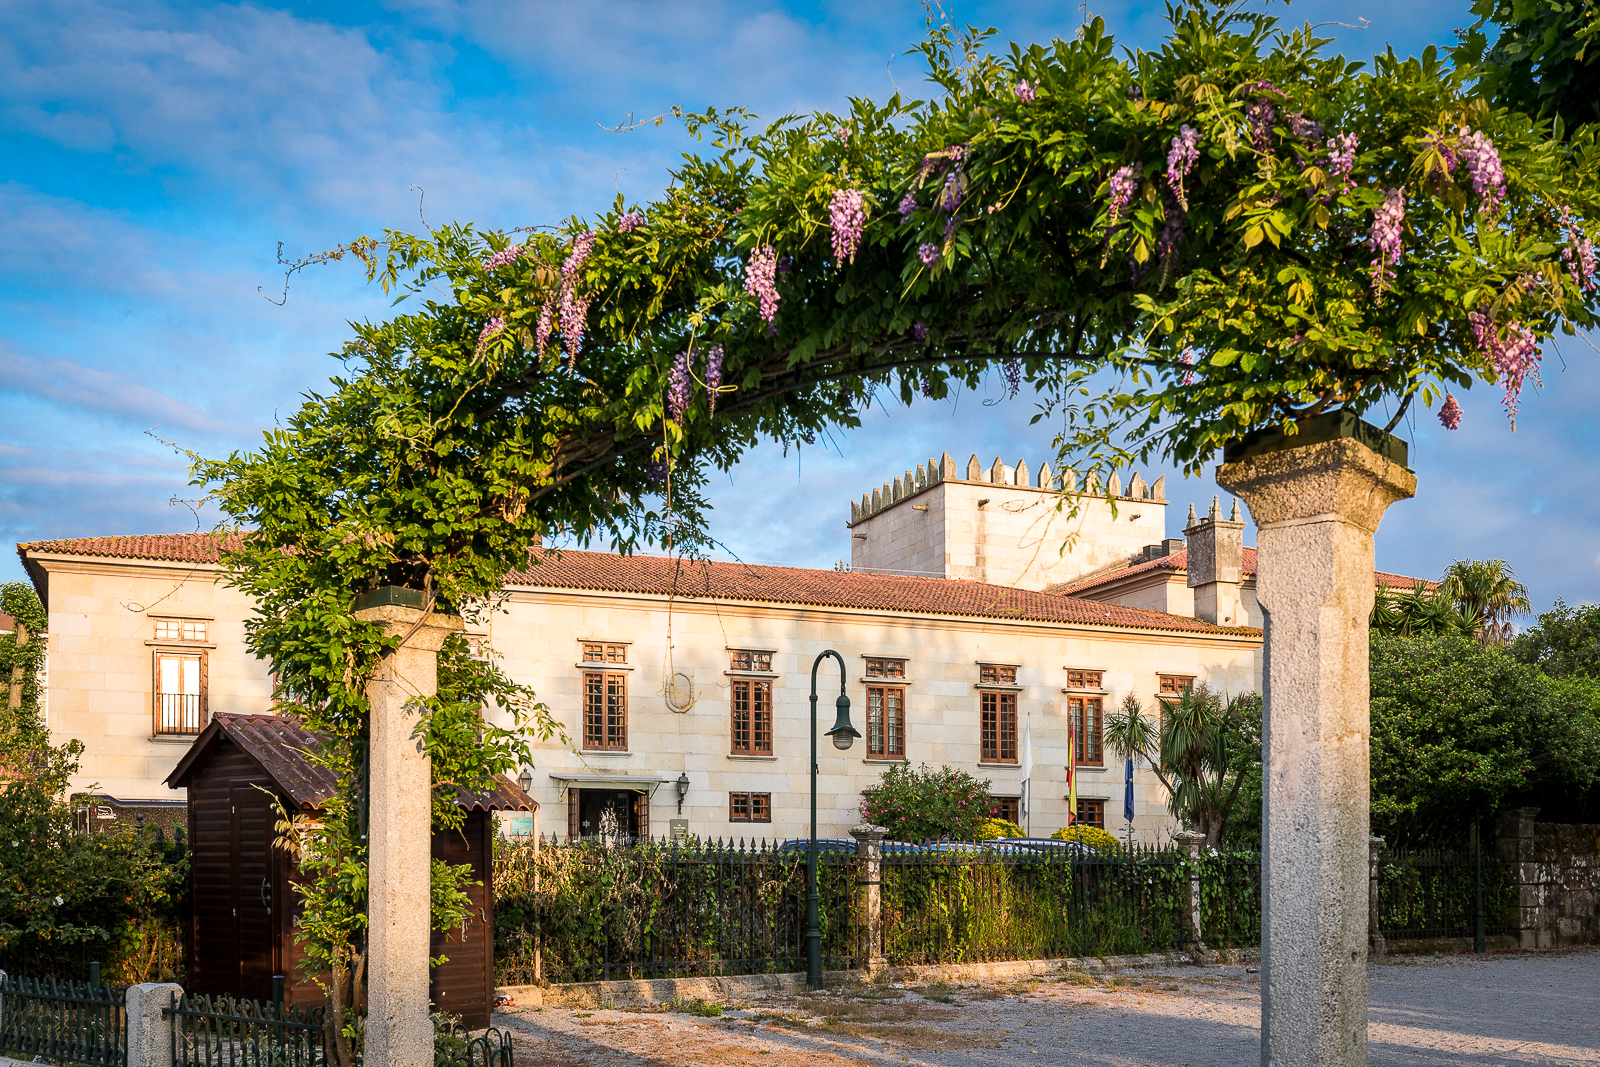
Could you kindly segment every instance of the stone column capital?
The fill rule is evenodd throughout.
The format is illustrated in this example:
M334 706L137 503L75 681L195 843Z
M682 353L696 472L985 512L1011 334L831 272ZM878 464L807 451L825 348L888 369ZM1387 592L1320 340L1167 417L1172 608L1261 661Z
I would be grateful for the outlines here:
M1342 438L1253 455L1218 467L1217 483L1244 500L1258 529L1316 521L1343 521L1373 534L1389 504L1415 495L1417 479L1414 473L1352 438Z
M378 624L391 636L409 636L405 643L405 648L433 652L439 651L452 632L464 631L464 622L460 616L434 612L427 613L412 607L388 604L369 607L356 611L354 616L360 621Z
M1191 829L1185 829L1174 834L1174 840L1191 852L1197 851L1206 838L1205 834Z
M850 829L849 833L861 844L876 844L886 839L890 832L888 828L869 823L856 826Z

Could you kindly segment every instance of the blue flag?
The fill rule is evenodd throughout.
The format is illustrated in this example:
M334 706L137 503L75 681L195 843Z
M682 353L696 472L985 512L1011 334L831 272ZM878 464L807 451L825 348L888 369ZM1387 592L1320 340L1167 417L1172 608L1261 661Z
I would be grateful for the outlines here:
M1126 822L1131 823L1134 817L1133 759L1129 757L1126 762L1126 768L1124 802L1124 817Z

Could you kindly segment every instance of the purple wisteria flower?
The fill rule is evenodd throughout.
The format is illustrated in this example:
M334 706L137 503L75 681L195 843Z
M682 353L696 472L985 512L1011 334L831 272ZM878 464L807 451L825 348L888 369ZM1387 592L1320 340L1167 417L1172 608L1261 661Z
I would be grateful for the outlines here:
M1443 427L1452 431L1459 428L1462 416L1462 409L1453 395L1448 395L1445 402L1441 407L1438 413L1438 418Z
M570 252L563 264L562 272L565 278L573 278L586 260L590 253L595 239L595 233L587 231L577 235L574 239Z
M1117 170L1109 180L1108 231L1114 228L1139 188L1142 165L1125 165Z
M1296 112L1287 117L1291 134L1297 138L1307 141L1320 141L1324 135L1324 129L1321 124L1308 118L1301 112Z
M1185 366L1194 366L1197 356L1194 349L1184 349L1184 354L1178 356L1178 362ZM1184 386L1194 386L1195 382L1195 375L1194 371L1184 371Z
M919 245L918 254L923 266L931 266L938 257L939 251L939 246L932 242L924 242Z
M546 303L541 309L535 335L535 343L536 351L542 355L548 346L549 340L553 327L553 311L550 304Z
M1183 210L1187 212L1188 206L1184 186L1184 180L1198 162L1199 132L1185 123L1181 128L1179 135L1173 138L1167 159L1167 181Z
M1033 102L1036 98L1036 87L1030 84L1025 80L1020 80L1013 88L1014 95L1020 100L1027 103Z
M1344 134L1331 136L1325 144L1328 153L1327 168L1330 186L1330 196L1336 196L1349 190L1353 185L1350 177L1353 172L1359 143L1356 134Z
M967 183L964 173L958 169L948 174L937 198L937 206L946 213L953 214L959 209L967 187Z
M1592 240L1585 235L1568 208L1562 208L1561 222L1566 232L1567 244L1562 253L1562 258L1579 292L1593 291L1597 286L1594 276L1597 270L1597 258Z
M642 212L635 209L627 212L618 219L618 229L624 233L629 233L645 224L646 219Z
M513 245L494 253L483 261L482 267L486 271L492 271L515 262L525 252L522 245Z
M489 319L482 328L476 345L475 358L481 358L491 341L503 332L507 326L505 320L497 316Z
M1019 360L1012 358L1004 361L1002 365L1002 374L1006 383L1008 392L1008 399L1014 399L1019 394L1022 382L1022 368Z
M722 382L724 355L724 347L719 343L711 346L706 352L705 377L710 411L714 413L717 394Z
M559 316L564 348L568 357L568 369L573 371L586 333L586 323L589 297L578 294L575 285L569 283L563 287Z
M751 253L747 262L745 284L746 292L758 298L762 320L769 324L774 322L780 299L775 283L777 268L777 256L772 246L758 246Z
M1528 373L1537 376L1540 359L1537 339L1532 330L1524 324L1513 322L1507 326L1503 341L1498 329L1486 312L1470 312L1468 317L1476 345L1496 372L1497 380L1503 383L1505 391L1503 402L1513 429L1521 390Z
M1266 152L1270 146L1271 129L1276 119L1276 108L1270 100L1262 98L1253 102L1247 109L1247 121L1251 128L1253 147L1259 152Z
M920 343L925 341L928 335L928 327L920 321L917 321L912 324L911 332L913 337L916 342Z
M829 204L832 248L837 266L841 268L847 260L852 262L859 245L866 219L863 197L859 190L843 189L834 193Z
M691 399L691 377L689 367L689 352L686 350L676 355L669 375L668 402L669 417L676 423L682 424Z
M1506 181L1498 152L1491 139L1480 130L1472 132L1463 145L1461 154L1471 177L1475 194L1480 198L1479 213L1491 217L1496 214L1506 195Z
M917 208L917 202L914 193L908 191L898 205L898 212L902 222L908 220L915 212Z
M1371 261L1373 276L1372 283L1375 294L1380 295L1396 275L1391 268L1400 262L1402 251L1402 234L1405 215L1404 189L1392 188L1385 191L1385 201L1376 208L1367 244L1375 254Z

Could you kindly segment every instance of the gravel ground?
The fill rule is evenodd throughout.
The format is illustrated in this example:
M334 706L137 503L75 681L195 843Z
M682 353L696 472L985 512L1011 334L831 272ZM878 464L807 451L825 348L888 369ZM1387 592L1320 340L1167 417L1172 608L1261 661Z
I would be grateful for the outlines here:
M520 1062L546 1067L650 1067L766 1063L811 1067L904 1064L956 1067L1027 1064L1093 1067L1241 1067L1259 1062L1259 975L1238 966L947 984L872 987L841 993L754 996L722 1002L590 1011L532 1007L496 1015L496 1024L514 1030ZM1600 1064L1600 950L1519 955L1389 960L1370 966L1370 1063L1375 1067L1491 1066L1532 1064Z

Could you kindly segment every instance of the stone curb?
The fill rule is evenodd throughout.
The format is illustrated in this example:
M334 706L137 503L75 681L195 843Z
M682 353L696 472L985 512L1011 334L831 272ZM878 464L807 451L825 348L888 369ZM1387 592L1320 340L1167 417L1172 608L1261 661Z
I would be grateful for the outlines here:
M541 986L524 985L496 987L497 994L508 995L520 1006L590 1006L610 1002L666 1003L690 998L711 999L732 995L768 992L805 993L805 975L801 971L791 973L642 980L622 980ZM1094 974L1130 969L1143 969L1196 964L1193 956L1185 951L1137 955L890 967L883 972L880 982L932 982L964 979L1026 977L1074 970ZM830 988L868 985L867 973L861 970L824 971L824 986ZM1258 961L1259 951L1252 949L1212 951L1212 963L1244 964Z

